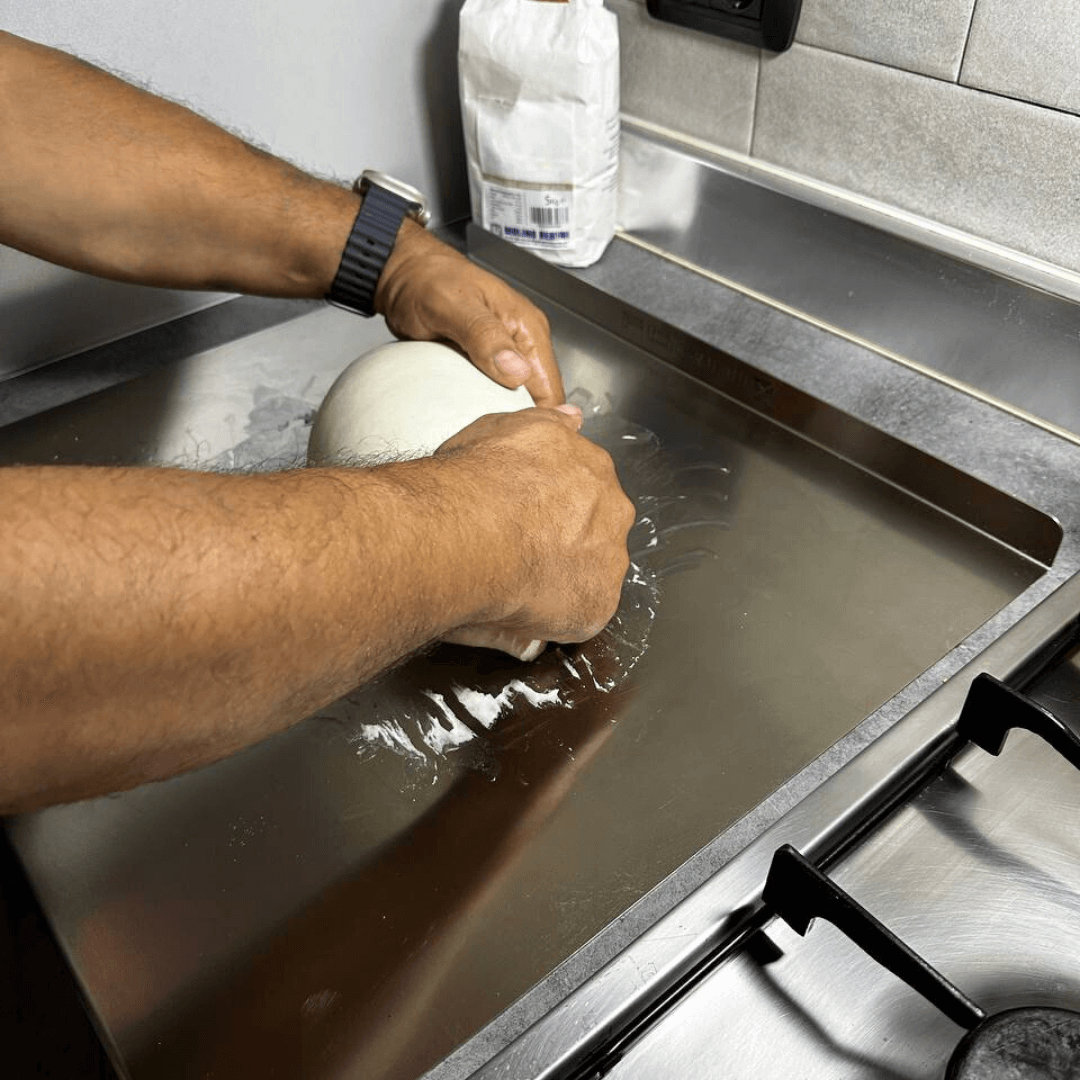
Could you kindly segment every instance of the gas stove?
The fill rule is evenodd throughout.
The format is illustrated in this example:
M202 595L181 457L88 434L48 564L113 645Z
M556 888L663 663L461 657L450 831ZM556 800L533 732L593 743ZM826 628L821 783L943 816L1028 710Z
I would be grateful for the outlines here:
M897 809L881 808L883 819L852 851L810 860L787 844L774 851L760 905L732 915L732 941L713 970L701 973L651 1017L650 1023L622 1034L575 1075L629 1077L737 1077L788 1076L834 1078L1060 1078L1080 1076L1080 847L1075 821L1080 801L1080 674L1074 654L1019 695L987 675L976 676L957 723L956 737L921 764L931 773Z

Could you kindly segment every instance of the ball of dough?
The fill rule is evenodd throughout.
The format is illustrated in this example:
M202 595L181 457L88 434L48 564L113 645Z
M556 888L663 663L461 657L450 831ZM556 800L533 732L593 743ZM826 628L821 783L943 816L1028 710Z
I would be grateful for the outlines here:
M314 422L308 445L308 465L317 466L364 464L429 456L450 437L484 415L530 408L533 403L527 390L503 388L474 367L468 359L447 346L438 343L401 341L383 345L359 357L343 371L328 391ZM545 642L485 628L464 629L448 635L446 641L504 651L522 660L532 660L543 650Z
M444 441L485 414L531 408L533 401L524 386L511 390L501 386L474 367L468 359L446 345L432 342L399 341L380 346L358 358L341 373L326 395L314 422L308 446L308 464L326 465L409 459L432 454Z

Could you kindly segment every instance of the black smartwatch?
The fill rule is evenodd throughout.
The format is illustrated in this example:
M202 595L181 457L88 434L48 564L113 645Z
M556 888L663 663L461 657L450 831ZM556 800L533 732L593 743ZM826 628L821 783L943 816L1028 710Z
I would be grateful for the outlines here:
M404 218L410 216L424 227L431 217L426 198L417 190L385 174L368 169L353 183L353 189L364 198L344 249L338 270L326 298L331 304L367 317L374 315L374 296L379 278L393 248L398 231Z

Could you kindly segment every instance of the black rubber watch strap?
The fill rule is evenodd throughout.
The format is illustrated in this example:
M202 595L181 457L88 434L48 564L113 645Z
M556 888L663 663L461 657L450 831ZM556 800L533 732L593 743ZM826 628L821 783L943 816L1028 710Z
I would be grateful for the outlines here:
M371 185L366 188L363 201L344 249L340 265L326 299L333 304L365 316L373 316L376 286L393 247L402 221L409 211L409 202L382 187Z

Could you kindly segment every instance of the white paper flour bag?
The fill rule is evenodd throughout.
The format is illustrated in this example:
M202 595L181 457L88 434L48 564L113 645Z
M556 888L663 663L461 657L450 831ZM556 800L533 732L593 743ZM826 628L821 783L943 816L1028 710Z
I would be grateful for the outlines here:
M616 216L619 143L619 62L617 18L598 0L570 0L569 4L533 0L466 0L460 14L459 75L473 219L486 229L553 262L569 266L587 266L598 260L613 236Z

